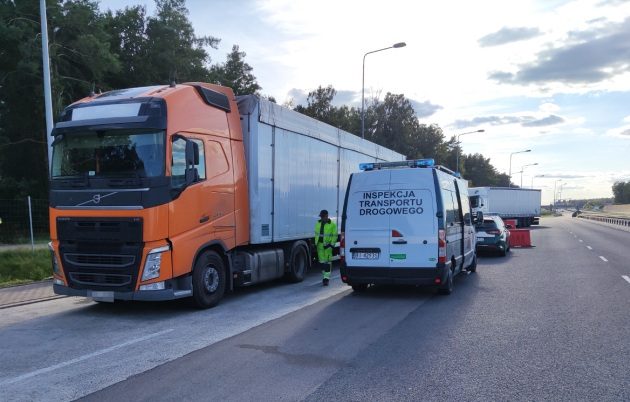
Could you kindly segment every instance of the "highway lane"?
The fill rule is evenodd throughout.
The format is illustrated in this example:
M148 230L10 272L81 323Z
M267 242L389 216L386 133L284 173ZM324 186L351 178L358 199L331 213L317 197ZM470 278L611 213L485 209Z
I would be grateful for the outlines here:
M2 359L0 366L0 400L59 401L75 399L182 356L314 303L349 290L337 280L331 287L321 288L321 274L312 271L304 282L299 284L273 283L239 290L228 297L216 308L202 311L192 308L187 301L156 303L132 303L98 304L84 298L73 297L5 309L0 314L0 355Z
M549 218L531 232L535 249L516 249L506 258L487 256L481 257L478 273L457 278L455 293L448 297L440 297L429 291L410 288L373 288L361 296L344 292L199 350L87 396L87 401L143 400L342 400L629 400L630 332L630 285L579 241L567 229L579 224L565 218ZM613 258L630 259L628 247L606 252Z
M94 400L135 399L167 400L181 397L232 400L363 399L373 394L386 399L540 399L541 395L548 399L628 399L627 383L629 326L627 313L630 297L630 281L622 280L623 265L606 263L597 257L604 253L610 261L628 261L627 242L593 224L566 218L553 218L531 233L537 248L516 250L507 258L485 256L480 259L479 274L458 278L455 295L442 299L428 290L377 288L358 298L336 281L331 288L321 289L317 273L311 274L305 283L296 285L273 284L240 291L216 309L207 311L191 310L186 303L98 305L78 297L3 310L0 320L3 363L0 368L0 394L7 400L71 400L115 384L87 397ZM458 378L457 385L443 386L440 374Z
M630 247L630 232L615 228L614 226L604 225L583 219L563 217L558 223L562 227L579 243L584 247L591 251L599 264L606 263L608 269L614 270L621 275L630 275L630 262L628 258Z

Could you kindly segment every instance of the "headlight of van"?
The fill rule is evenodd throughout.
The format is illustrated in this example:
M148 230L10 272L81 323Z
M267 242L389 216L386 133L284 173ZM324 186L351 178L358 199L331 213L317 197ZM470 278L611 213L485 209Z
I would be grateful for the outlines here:
M160 277L160 272L162 257L162 253L171 250L169 245L157 248L150 250L147 256L144 266L141 281L145 281L156 278Z

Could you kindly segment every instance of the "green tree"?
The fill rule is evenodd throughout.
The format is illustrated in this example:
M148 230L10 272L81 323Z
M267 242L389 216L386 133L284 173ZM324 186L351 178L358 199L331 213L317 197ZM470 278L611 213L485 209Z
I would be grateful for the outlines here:
M346 106L336 107L331 103L338 92L330 85L326 87L319 86L316 90L310 92L307 96L307 106L297 105L294 110L341 129L353 133L358 133L360 126L360 112L355 108Z
M210 70L210 80L233 89L235 95L258 94L261 87L257 82L255 77L252 72L253 68L247 63L244 60L246 53L239 50L239 45L233 45L232 50L228 55L225 63L212 66Z
M28 194L42 198L47 198L47 158L46 135L43 100L41 43L39 16L39 2L35 0L24 0L17 2L2 0L0 6L0 198L20 198ZM102 81L104 76L119 69L116 57L109 51L109 38L102 23L96 2L84 0L48 0L47 5L51 75L54 111L58 113L65 104L89 94L93 83Z
M110 36L110 45L122 63L123 74L114 74L108 77L108 81L117 88L157 84L162 83L192 81L208 81L210 77L209 65L210 59L205 47L216 48L220 40L211 36L197 36L188 17L188 11L185 5L185 0L156 0L156 16L147 16L145 6L134 6L113 12L109 12L103 17Z
M476 153L477 154L472 154L460 156L460 162L463 166L462 171L462 177L467 178L473 187L486 186L490 186L505 187L509 186L509 179L508 175L499 173L491 163L489 158L485 158L482 154Z
M623 204L630 203L630 182L617 181L613 184L612 189L614 197L614 202L618 204Z

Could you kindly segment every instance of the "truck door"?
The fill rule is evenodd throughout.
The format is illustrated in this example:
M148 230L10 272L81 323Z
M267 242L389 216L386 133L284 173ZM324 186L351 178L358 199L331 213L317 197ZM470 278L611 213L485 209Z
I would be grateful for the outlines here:
M353 175L348 194L348 199L345 206L345 234L346 264L350 267L362 267L385 268L389 266L389 248L390 230L389 217L384 210L381 199L389 189L390 171L381 171L367 172Z
M435 209L435 201L433 193L430 189L434 188L433 176L431 170L407 169L392 170L390 189L388 196L388 206L385 212L389 215L390 229L387 233L390 247L389 264L390 268L416 268L423 267L434 268L437 260L438 236L438 230Z

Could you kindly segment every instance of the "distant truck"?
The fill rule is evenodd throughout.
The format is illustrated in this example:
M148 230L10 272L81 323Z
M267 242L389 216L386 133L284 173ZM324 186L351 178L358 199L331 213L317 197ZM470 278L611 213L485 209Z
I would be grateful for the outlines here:
M118 90L86 98L67 107L55 127L50 192L50 222L55 294L92 297L96 301L133 300L166 300L191 297L200 308L213 307L231 289L284 277L295 282L301 281L311 264L313 229L320 209L329 209L331 217L338 219L350 174L366 159L374 162L404 160L402 155L316 120L254 96L235 97L230 88L204 83L169 85Z
M470 204L473 212L482 211L484 215L497 215L504 219L513 219L517 220L517 226L522 227L527 227L531 225L536 225L539 223L541 207L541 189L535 189L511 188L499 187L471 187L469 191Z

